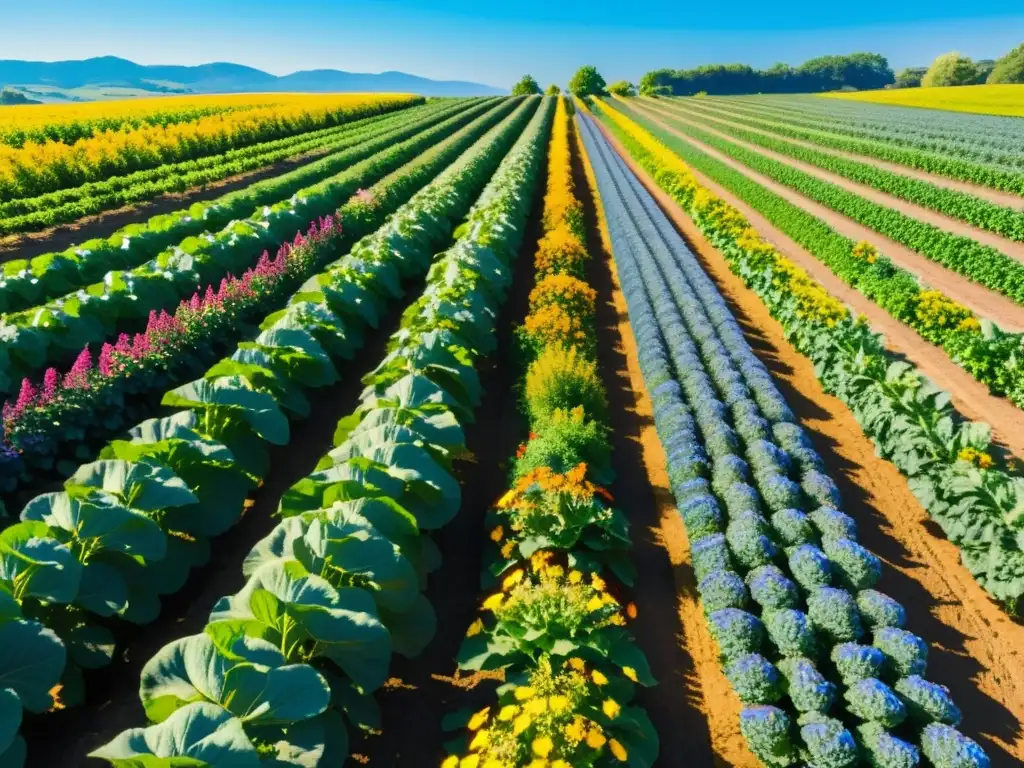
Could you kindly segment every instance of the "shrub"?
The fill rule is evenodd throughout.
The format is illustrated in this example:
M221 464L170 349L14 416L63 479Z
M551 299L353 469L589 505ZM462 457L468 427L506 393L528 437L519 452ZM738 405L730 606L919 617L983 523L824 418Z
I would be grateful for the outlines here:
M858 593L856 598L859 611L866 626L870 629L881 627L902 627L905 622L906 617L904 608L898 601L878 591L867 589Z
M806 590L812 590L816 588L830 585L832 581L831 563L821 550L811 544L803 544L790 550L788 554L789 567L794 579Z
M801 712L813 712L826 713L831 706L835 696L835 686L825 679L810 660L802 657L785 658L777 664L785 680L786 691L795 708Z
M587 65L580 68L572 77L569 84L569 91L574 95L581 98L588 96L596 96L603 95L606 91L606 83L594 66Z
M953 727L936 723L924 727L920 743L922 752L934 768L990 768L991 763L987 755L977 743L960 733Z
M703 478L694 478L673 486L673 493L678 503L683 504L693 499L699 498L711 495L711 487L707 480Z
M759 619L753 615L738 609L730 608L713 612L708 616L712 635L715 639L723 656L728 660L737 659L748 654L759 652L764 636L764 627Z
M781 609L772 611L765 611L763 615L764 625L771 640L781 655L785 657L814 657L817 653L817 645L813 629L806 615L796 609Z
M953 86L972 84L977 76L977 68L970 58L958 52L951 52L939 56L935 59L922 79L921 87L930 87Z
M896 628L880 628L874 634L873 645L883 653L885 658L884 669L891 678L903 677L924 674L927 666L927 646L922 639L908 631Z
M729 487L735 484L748 484L751 479L747 463L737 455L728 455L715 462L712 474L712 485L718 493L724 494Z
M748 568L754 568L770 563L777 553L776 547L766 533L767 523L757 512L747 511L734 516L726 530L726 537L732 553L737 561Z
M771 510L776 512L798 506L801 502L801 490L799 485L780 474L758 475L757 481L758 487L767 507Z
M730 516L737 516L747 511L758 512L761 508L760 499L756 490L751 486L745 483L733 483L724 490L721 495Z
M531 422L537 424L549 421L557 409L568 411L581 407L588 417L602 420L606 413L606 403L605 392L594 360L588 359L574 347L553 346L547 348L529 366L526 377L525 396Z
M830 657L837 670L844 685L850 686L860 680L877 677L881 672L885 659L884 655L876 648L851 642L837 645L833 648Z
M557 409L539 434L525 444L525 449L515 462L515 476L520 477L535 469L546 466L562 475L581 463L587 464L591 474L598 482L605 483L611 480L611 447L607 439L606 428L596 421L586 418L582 407L571 410Z
M857 529L856 522L848 515L831 506L821 506L812 511L808 516L823 538L836 538L857 539Z
M919 722L937 722L953 726L958 725L961 719L961 712L950 697L948 689L943 686L928 681L917 675L910 675L897 681L894 687L896 692L906 704L910 717Z
M617 95L625 97L632 97L637 95L636 87L628 81L622 80L607 86L608 92Z
M692 499L678 507L689 537L695 541L713 534L722 532L723 522L722 515L713 496L705 496Z
M725 667L725 674L737 696L745 704L772 704L782 697L782 685L779 671L761 655L752 653L734 660Z
M548 307L543 310L529 314L517 332L525 349L532 356L537 354L546 347L570 344L588 351L592 350L594 344L590 318L585 316L571 315L558 307ZM663 375L667 379L671 377L671 372L666 368ZM655 380L655 376L645 377L649 385Z
M550 307L557 306L571 316L592 317L595 309L596 291L585 282L571 275L565 274L549 274L539 281L532 290L529 297L530 312L535 313Z
M770 519L775 533L784 546L791 547L818 541L814 530L807 515L797 509L784 509L773 514Z
M705 612L709 613L728 608L745 608L747 601L746 586L735 572L720 570L711 573L699 582L698 588Z
M731 570L732 566L730 554L724 535L717 534L703 539L695 543L691 543L691 557L695 573L698 579L701 580L711 573L718 570Z
M812 501L820 505L826 505L838 508L842 505L838 488L832 479L822 472L814 469L804 472L801 485L804 492Z
M825 538L822 545L823 552L831 560L833 572L838 578L840 582L851 589L867 589L875 585L881 576L881 562L876 556L854 541L846 538L833 539Z
M780 569L773 565L765 565L754 569L748 574L747 579L751 596L764 610L776 610L786 608L796 608L799 604L799 595L796 585L784 575Z
M538 94L542 92L540 87L536 80L530 75L525 75L511 89L511 96L526 96Z
M846 768L857 764L858 757L857 745L852 735L839 720L816 713L806 713L799 718L800 734L810 756L810 763L816 768Z
M790 456L783 450L768 440L759 440L748 444L746 454L748 461L757 474L779 474L786 475L792 469L792 462Z
M917 768L920 761L920 753L916 747L888 733L881 724L873 722L860 725L855 729L862 749L864 753L868 764L874 768Z
M535 257L535 267L540 277L557 274L563 274L581 277L589 255L582 243L569 229L564 223L560 223L550 230L540 239Z
M907 716L906 706L900 698L886 685L876 678L867 678L857 682L846 691L845 696L848 711L862 720L877 722L886 727L892 728L900 724Z
M797 762L797 753L791 738L791 721L787 714L776 707L761 705L745 707L740 714L740 729L749 747L755 756L768 766L788 766Z
M1011 51L1003 57L998 59L986 82L992 84L1005 84L1024 83L1024 43Z
M545 94L549 96L557 96L561 94L561 89L557 84L552 84L545 90Z
M846 590L829 587L819 587L811 592L807 599L807 615L812 625L835 642L855 641L863 635L863 629L856 603L851 595Z

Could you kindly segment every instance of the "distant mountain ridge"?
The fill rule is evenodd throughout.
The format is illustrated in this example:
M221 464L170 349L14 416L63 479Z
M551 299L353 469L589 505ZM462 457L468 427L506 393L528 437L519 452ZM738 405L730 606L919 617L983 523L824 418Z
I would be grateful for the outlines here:
M506 94L506 90L478 83L463 81L440 81L400 72L390 71L377 74L348 72L331 69L300 71L280 77L248 66L222 62L193 66L163 65L141 65L113 55L74 61L38 62L19 60L0 60L0 85L34 86L43 85L69 89L90 86L113 86L165 92L219 93L232 92L409 92L429 96L461 96Z

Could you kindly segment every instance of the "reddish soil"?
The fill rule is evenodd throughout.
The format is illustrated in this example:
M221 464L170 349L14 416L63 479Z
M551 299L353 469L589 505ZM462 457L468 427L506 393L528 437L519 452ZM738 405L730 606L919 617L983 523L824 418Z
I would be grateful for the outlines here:
M649 107L660 114L700 128L718 137L792 167L858 195L872 202L894 210L952 233L966 237L998 250L1019 261L1024 261L1024 243L1015 241L889 194L877 190L865 184L852 181L838 174L735 137L717 128L715 122L745 130L744 126L714 117L687 113L661 106L658 101ZM772 138L789 141L786 137L772 136ZM769 136L767 131L755 131ZM705 119L714 121L704 123Z
M650 119L660 127L734 169L810 214L822 220L839 233L853 240L870 242L895 263L913 273L926 285L938 290L969 308L979 316L990 319L1005 330L1024 331L1024 308L1010 299L964 277L916 252L769 178L703 143L691 138L662 120L657 112L646 107L638 107L637 111Z
M692 221L613 140L620 152L678 229L730 305L754 351L771 371L773 378L805 428L843 494L846 511L858 520L861 542L883 559L887 567L879 587L909 608L908 628L922 636L930 645L929 679L948 687L966 717L961 730L984 746L995 766L1019 766L1024 759L1024 658L1024 626L1010 618L991 600L960 563L958 549L944 538L913 496L907 484L893 465L879 458L846 405L822 390L810 363L787 342L782 329L756 295L729 271L726 261L702 236ZM705 681L706 669L696 668L697 682L715 691L708 719L734 707L735 698L718 687L720 673ZM712 727L712 739L728 739L727 732ZM688 626L705 626L697 610ZM754 223L761 235L775 234Z
M733 122L727 118L737 116L730 112L719 112L716 108L701 104L700 109L708 108L707 114L714 113L715 118L732 126L786 140L794 144L846 159L869 163L875 167L928 182L938 186L970 194L996 204L1020 210L1024 208L1024 198L1015 194L945 177L907 166L889 162L873 157L822 146L809 141L780 136L768 130L756 128ZM764 115L758 119L777 121L770 116ZM822 127L823 133L828 131ZM848 137L854 140L858 137Z

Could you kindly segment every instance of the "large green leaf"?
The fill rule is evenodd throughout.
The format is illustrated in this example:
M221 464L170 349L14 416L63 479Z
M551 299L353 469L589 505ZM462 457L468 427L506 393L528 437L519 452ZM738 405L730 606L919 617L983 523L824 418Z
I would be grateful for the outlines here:
M101 668L111 663L116 649L116 643L113 634L109 628L95 624L83 624L63 634L69 657L79 667L83 669L96 669Z
M22 719L22 706L20 698L12 688L0 688L0 756L3 756L16 740ZM2 764L6 766L7 762Z
M258 752L245 733L242 722L220 707L206 702L195 702L177 711L166 720L156 725L124 731L109 743L90 753L90 757L106 760L118 768L260 768L261 762Z
M32 712L43 712L49 709L53 702L49 691L60 681L67 659L66 649L57 634L36 621L24 620L16 620L0 623L0 689L11 689L17 694L24 708Z
M24 521L8 528L0 534L0 580L13 585L13 592L20 600L31 596L45 602L66 604L73 601L77 593L81 577L82 567L67 546L49 537L50 532L46 524L36 521Z
M278 445L286 445L289 438L289 423L272 395L251 389L246 381L238 377L226 377L212 381L201 379L181 386L165 394L162 401L163 406L182 407L211 411L215 414L222 411L245 422L255 433L268 442Z
M128 587L121 571L109 564L97 561L91 561L84 566L78 592L74 603L99 616L111 616L124 610L128 602Z
M401 478L409 485L409 492L402 499L403 506L416 516L419 527L425 529L437 529L448 523L458 511L461 503L461 488L453 476L433 458L426 448L410 444L394 444L380 446L365 454L365 458L388 467L389 473Z
M417 593L415 601L402 611L394 611L381 607L381 618L391 634L394 651L408 658L412 658L420 654L434 637L437 624L436 614L429 600L421 593Z
M279 516L286 517L331 505L334 501L384 496L393 498L402 495L405 486L402 480L389 474L385 468L374 466L364 461L352 461L315 472L296 483L283 495L279 508Z
M414 409L400 408L376 408L365 413L359 421L343 434L335 434L335 445L339 445L350 437L385 426L405 426L420 435L423 441L443 449L453 454L461 453L465 446L464 434L460 424L452 412L446 410L430 413L423 413Z
M96 488L114 495L124 504L134 509L151 512L194 503L197 499L187 484L167 467L149 461L133 462L109 458L82 465L66 483L66 487L73 489L77 487Z

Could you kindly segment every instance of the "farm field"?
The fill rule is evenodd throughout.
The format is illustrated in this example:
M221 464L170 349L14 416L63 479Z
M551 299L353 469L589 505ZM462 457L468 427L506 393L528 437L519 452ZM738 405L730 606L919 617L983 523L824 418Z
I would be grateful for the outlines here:
M716 97L526 95L429 99L399 94L273 94L11 107L0 118L0 363L3 439L0 461L0 766L440 766L446 768L697 765L838 768L998 768L1024 763L1024 353L1024 123L1021 119L799 95Z
M983 114L1024 117L1024 90L1017 84L998 85L975 85L959 87L936 87L925 89L899 89L884 91L865 91L853 93L837 93L827 94L830 98L890 105Z

